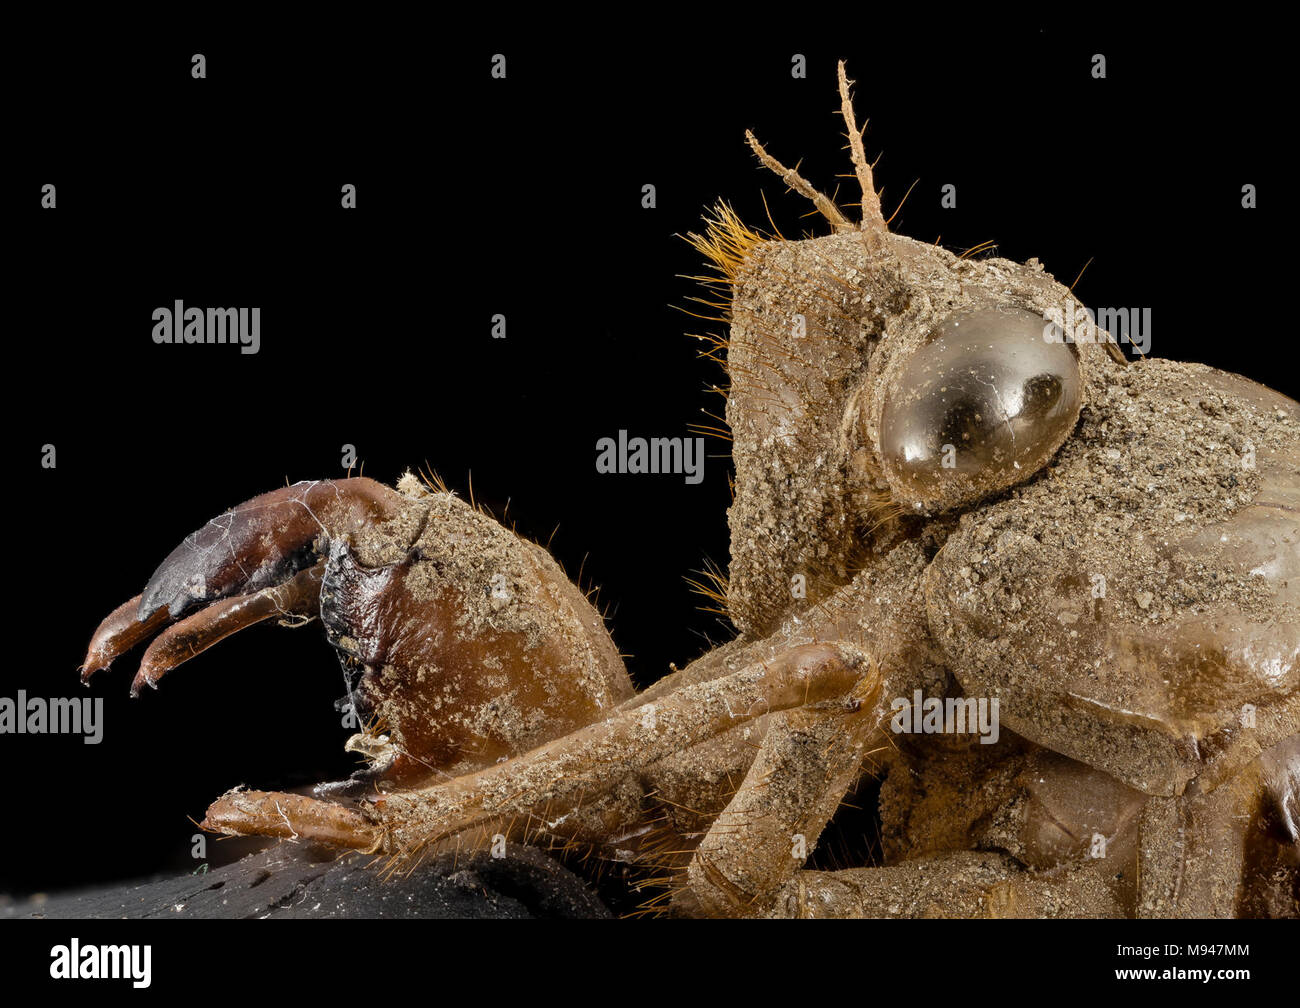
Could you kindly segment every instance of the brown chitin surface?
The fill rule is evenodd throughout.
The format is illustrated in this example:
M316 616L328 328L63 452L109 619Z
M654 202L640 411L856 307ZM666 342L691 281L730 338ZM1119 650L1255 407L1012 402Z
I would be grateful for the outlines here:
M888 866L952 851L967 850L982 845L1016 854L1012 840L1021 833L1024 801L1016 783L1037 747L1004 730L995 744L986 745L969 735L970 744L959 748L949 736L894 736L879 797L882 861Z
M1001 259L970 260L899 235L840 234L797 242L766 242L751 249L733 284L727 367L731 384L727 410L736 468L735 497L728 516L732 532L728 603L734 624L752 638L771 632L785 612L802 605L791 593L791 578L802 573L807 583L807 599L815 601L849 580L855 568L869 564L877 515L865 505L889 497L875 450L885 387L939 323L957 310L994 305L1016 306L1045 315L1079 303L1032 259L1026 266ZM1083 371L1118 367L1099 344L1078 346Z
M879 337L869 293L853 283L869 267L867 246L861 234L842 234L800 243L769 243L757 247L735 285L727 366L731 386L726 415L732 433L736 494L729 513L731 536L728 603L732 621L744 634L763 637L792 605L791 578L803 574L811 597L848 580L850 521L846 508L847 476L844 461L832 450L848 390L863 376L872 345ZM797 332L797 314L804 317L804 334Z
M834 872L801 872L783 888L767 916L786 918L993 918L1119 917L1123 912L1100 875L1105 870L1096 863L1074 866L1052 876L1036 876L1022 872L1010 858L993 852L963 851L941 854L883 868L851 869Z
M880 794L883 863L889 866L966 850L992 851L1007 855L1030 877L1024 881L1032 888L1033 879L1061 879L1062 872L1093 859L1105 859L1105 865L1087 884L1103 886L1110 894L1105 898L1130 916L1136 905L1136 859L1139 818L1148 797L1100 771L1037 746L1004 730L997 743L988 746L972 740L963 747L942 737L900 738L898 754L891 758ZM1023 897L1030 889L1014 890Z
M1300 736L1293 736L1263 753L1258 762L1258 782L1244 827L1241 815L1233 815L1232 822L1241 832L1243 875L1237 894L1235 913L1243 917L1300 918ZM1249 782L1254 764L1249 764L1239 776Z
M321 605L333 642L369 669L361 681L362 708L372 711L389 744L369 751L394 760L383 776L404 785L464 772L525 751L599 718L634 692L617 651L599 615L543 549L522 540L450 493L431 493L409 474L398 485L411 504L397 520L403 527L380 526L360 533L332 551Z
M263 835L296 841L303 839L332 846L373 851L378 845L380 834L360 813L341 805L324 802L301 795L285 793L252 791L236 787L214 802L200 825L205 829L229 835Z
M1125 369L1094 373L1080 426L1046 472L993 505L965 515L926 575L930 623L955 675L970 694L1000 697L1002 722L1014 731L1096 767L1149 794L1176 795L1194 777L1208 791L1267 747L1300 730L1300 413L1292 401L1246 381L1196 365L1150 360ZM1104 598L1094 598L1098 574L1105 579Z
M989 895L995 886L1018 873L1015 864L1002 855L985 852L960 852L923 859L892 867L824 872L802 872L784 887L766 916L778 918L967 918L988 916Z
M1300 917L1300 839L1295 818L1300 811L1300 736L1294 736L1270 749L1212 792L1151 799L1145 808L1141 826L1140 915L1148 917Z

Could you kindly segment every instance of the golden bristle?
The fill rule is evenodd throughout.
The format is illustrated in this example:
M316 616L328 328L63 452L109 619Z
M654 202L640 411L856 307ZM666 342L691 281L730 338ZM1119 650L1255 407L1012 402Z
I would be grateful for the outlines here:
M745 225L729 204L720 201L704 219L705 230L703 234L689 233L685 236L688 243L705 257L728 285L732 285L755 247L771 239ZM697 278L707 282L718 283L715 278Z
M712 560L706 558L704 569L692 572L699 575L699 580L688 576L685 580L692 590L706 598L712 604L698 607L703 611L717 614L725 617L729 616L728 605L728 596L729 584L727 576Z
M449 491L444 481L439 474L434 471L426 461L425 468L417 471L417 474L421 481L433 492L444 494L448 493Z

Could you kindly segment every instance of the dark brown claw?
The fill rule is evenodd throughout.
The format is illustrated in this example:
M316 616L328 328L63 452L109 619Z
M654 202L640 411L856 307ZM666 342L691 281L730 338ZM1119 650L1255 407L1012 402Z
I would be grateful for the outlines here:
M100 625L92 637L86 657L79 671L82 683L87 685L95 672L107 669L114 659L150 636L170 620L166 610L155 611L148 620L141 622L137 618L142 596L137 596L113 611Z
M163 675L237 631L268 619L297 617L310 618L319 614L320 587L325 565L321 562L295 575L289 582L248 595L241 595L219 601L183 619L160 634L147 649L131 685L131 696L136 697L145 685L155 689Z
M193 606L235 594L248 594L286 581L294 573L319 561L318 541L322 536L339 535L393 518L403 501L395 491L366 477L298 483L256 497L210 521L186 539L160 564L143 592L136 619L147 622L159 608L167 607L173 620Z
M403 499L396 491L366 477L300 483L260 495L217 517L186 538L158 567L142 594L114 610L95 631L80 671L83 684L94 674L201 602L208 606L163 633L147 651L132 685L133 697L146 684L154 686L163 674L239 629L278 615L311 616L318 615L323 549L330 535L343 535L390 519L399 512Z

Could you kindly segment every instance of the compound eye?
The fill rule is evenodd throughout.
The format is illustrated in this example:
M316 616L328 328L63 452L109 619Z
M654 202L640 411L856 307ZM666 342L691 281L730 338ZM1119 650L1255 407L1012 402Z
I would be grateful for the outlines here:
M1022 308L998 307L956 313L939 326L929 342L916 351L888 387L881 416L879 449L886 477L897 499L911 510L935 512L970 503L1025 480L1039 469L1062 444L1078 419L1082 392L1078 360L1068 344L1047 340L1043 317Z

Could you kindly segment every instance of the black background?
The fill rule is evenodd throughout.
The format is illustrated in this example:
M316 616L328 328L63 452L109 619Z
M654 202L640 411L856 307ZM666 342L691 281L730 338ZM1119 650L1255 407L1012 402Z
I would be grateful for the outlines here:
M855 199L836 111L835 59L847 59L887 216L918 181L892 229L960 251L992 238L1007 258L1037 257L1066 284L1091 260L1076 289L1088 306L1151 306L1154 355L1209 362L1298 394L1289 315L1291 260L1273 256L1286 198L1277 107L1289 72L1268 49L1268 32L1135 36L1128 27L951 26L937 16L900 28L775 25L755 39L684 21L599 37L558 17L553 22L429 33L410 24L278 34L199 27L158 34L19 35L9 132L10 424L15 431L6 548L11 593L4 695L81 696L75 673L99 618L134 594L181 537L223 509L286 481L341 476L342 445L356 445L366 474L391 483L406 466L428 465L478 500L543 542L599 596L638 686L729 636L683 577L727 556L727 444L710 439L707 478L597 475L594 443L605 435L683 436L722 403L706 386L724 379L686 334L709 326L686 315L702 263L681 238L719 197L766 230L768 213L787 237L826 228L753 159L742 139L746 127L817 185ZM105 740L92 747L71 736L0 736L10 786L0 838L0 892L22 893L191 868L190 837L209 800L235 784L281 789L344 776L354 767L333 702L343 690L339 668L319 629L257 627L194 659L137 702L127 698L133 654L92 684L105 701ZM194 306L261 306L262 350L152 344L150 312L179 298ZM39 210L40 185L58 185L58 209ZM342 184L358 186L358 209L339 208ZM956 184L958 208L940 209L939 186ZM807 55L807 80L790 78L791 54ZM1258 186L1259 209L1240 207L1242 184ZM191 79L190 56L206 54L208 79ZM508 338L490 339L490 317L507 315ZM508 79L490 78L490 57L507 55ZM1091 55L1107 55L1108 79L1091 78ZM43 444L57 445L57 469L39 467ZM641 208L644 183L657 186L657 209Z

